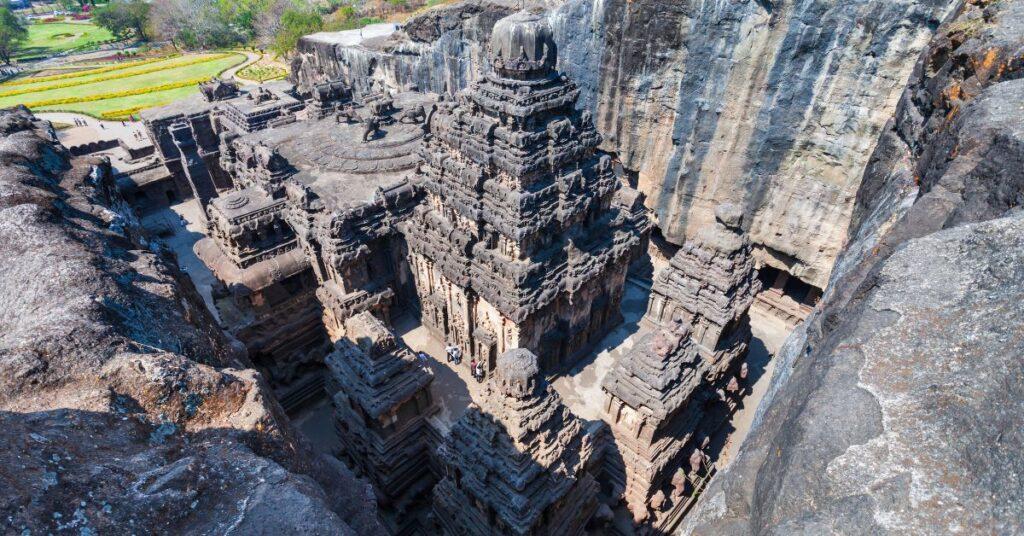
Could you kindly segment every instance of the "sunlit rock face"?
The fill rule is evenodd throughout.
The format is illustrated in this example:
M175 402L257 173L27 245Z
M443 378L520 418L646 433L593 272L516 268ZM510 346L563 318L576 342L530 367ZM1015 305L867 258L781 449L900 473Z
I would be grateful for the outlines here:
M617 153L656 212L659 225L670 242L681 244L714 219L713 208L726 201L743 207L746 228L760 258L822 288L844 242L863 168L913 66L914 60L952 3L948 0L859 0L839 3L822 0L751 0L728 2L694 0L561 0L543 3L558 50L558 69L578 82L582 90L579 107L589 108L604 139L602 149ZM442 92L465 88L489 68L487 39L495 22L518 8L516 1L472 0L429 12L410 21L402 31L353 45L326 45L322 39L300 45L309 65L322 65L334 73L369 74L397 86Z
M1024 275L1022 197L1024 190L1024 128L1019 117L1024 105L1024 3L1017 1L980 1L967 3L940 29L917 64L892 120L885 128L862 181L849 238L818 311L794 333L777 356L776 373L746 441L729 469L718 474L685 524L685 534L840 533L894 534L979 533L1012 534L1023 531L1021 478L1024 380L1019 372L1024 338L1020 324Z

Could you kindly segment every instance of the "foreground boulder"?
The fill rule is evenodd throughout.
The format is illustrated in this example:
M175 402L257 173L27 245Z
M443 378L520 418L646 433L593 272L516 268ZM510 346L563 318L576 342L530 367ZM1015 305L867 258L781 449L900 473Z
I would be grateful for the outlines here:
M294 431L243 353L217 327L191 284L156 247L150 248L108 182L110 166L99 160L71 160L47 122L37 121L26 109L0 110L0 296L0 455L0 532L32 534L73 530L80 534L241 533L379 534L371 491L338 464L316 456Z
M864 176L849 242L834 271L830 288L814 316L788 340L750 435L732 465L716 477L683 529L686 534L823 533L889 534L1016 533L1024 532L1024 377L1020 364L1024 349L1024 213L1018 208L1024 200L1024 82L1021 78L1024 47L1024 1L974 1L962 6L925 52Z

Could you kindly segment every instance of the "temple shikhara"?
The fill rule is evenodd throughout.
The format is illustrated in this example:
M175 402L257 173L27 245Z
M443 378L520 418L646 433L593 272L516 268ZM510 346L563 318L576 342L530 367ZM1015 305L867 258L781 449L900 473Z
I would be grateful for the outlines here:
M558 71L559 46L542 13L521 11L496 22L487 44L488 66L468 88L439 94L397 85L371 67L327 72L300 61L291 81L252 87L212 80L192 99L143 114L160 159L122 180L121 186L143 220L167 233L165 214L173 209L186 220L191 241L176 237L174 254L192 277L218 322L245 350L286 411L311 428L319 448L369 482L386 528L393 534L511 535L658 534L672 531L713 472L721 430L750 390L746 360L752 336L748 310L762 287L737 206L720 205L713 223L668 257L648 284L636 266L650 257L652 224L643 197L617 169L616 156L600 151L602 140L573 80ZM646 313L624 324L627 293L648 295ZM581 383L587 396L565 390Z
M497 22L490 44L494 71L453 101L440 102L431 117L428 137L421 150L424 158L417 175L427 196L403 225L410 248L410 262L421 302L423 324L492 367L497 355L514 348L526 348L537 353L544 371L555 371L570 364L598 340L608 327L617 323L630 255L645 241L649 226L643 213L635 210L638 194L620 186L611 168L611 156L595 151L600 140L588 113L573 109L580 91L571 81L555 72L557 48L549 30L536 14L522 12Z
M473 405L450 431L438 453L444 465L444 477L434 490L434 513L445 533L478 535L493 534L562 534L573 536L582 534L598 507L596 478L599 469L601 428L593 429L566 408L557 392L544 381L537 357L528 350L520 348L507 351L497 358L497 376L490 381L479 406Z
M697 239L687 242L654 279L648 310L642 321L654 326L607 374L601 387L605 395L604 412L616 441L618 455L610 458L609 475L621 490L635 521L664 531L677 524L683 508L708 474L706 443L736 407L747 372L743 361L751 337L748 310L760 286L751 254L750 242L739 231L741 215L736 206L724 205L717 207L715 223L699 232Z

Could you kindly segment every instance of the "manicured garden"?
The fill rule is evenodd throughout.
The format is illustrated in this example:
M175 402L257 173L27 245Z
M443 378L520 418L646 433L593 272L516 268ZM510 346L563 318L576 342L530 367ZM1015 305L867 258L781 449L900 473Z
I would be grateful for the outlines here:
M28 38L16 55L16 59L22 60L45 57L63 52L75 50L83 50L96 47L104 43L116 41L115 37L107 30L90 23L50 22L52 23L36 23L28 25Z
M280 66L266 63L255 63L240 70L236 75L239 78L262 83L283 78L288 75L288 71Z
M205 54L177 55L124 62L118 65L100 67L38 78L22 77L0 84L0 108L23 104L36 111L52 110L75 111L107 119L122 119L142 109L164 105L198 91L197 84L243 62L246 56L236 53L209 53Z

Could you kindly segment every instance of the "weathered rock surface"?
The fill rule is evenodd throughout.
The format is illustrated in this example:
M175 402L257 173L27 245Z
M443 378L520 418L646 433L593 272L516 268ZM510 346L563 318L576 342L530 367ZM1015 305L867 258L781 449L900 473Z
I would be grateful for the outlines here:
M190 283L165 256L142 248L129 218L107 206L101 187L92 178L93 162L70 160L47 123L35 121L26 110L0 110L0 258L0 420L0 533L43 534L72 529L80 533L307 533L320 534L379 533L369 488L338 465L319 458L291 430L287 420L257 374L244 368L248 360L223 336Z
M825 533L873 534L1016 533L1024 532L1024 377L1019 356L1024 355L1024 216L1019 209L1024 178L1024 82L1021 78L1024 47L1024 1L970 1L945 23L921 59L864 176L849 241L818 311L788 340L750 435L732 465L716 477L683 529L692 534Z
M550 0L527 3L546 8L559 48L558 69L577 81L583 90L579 105L590 109L604 138L603 149L617 153L627 169L637 172L638 185L657 214L660 227L669 240L679 245L713 220L714 206L730 201L744 208L747 229L762 259L822 288L846 235L862 171L920 51L953 2L949 0L859 0L840 2L821 0L741 0L726 2L703 0ZM310 42L302 46L309 65L324 65L331 75L350 73L370 74L400 88L412 85L436 92L461 89L479 79L488 62L483 46L495 21L519 6L506 0L472 0L430 12L409 22L402 32L354 45L336 46Z

